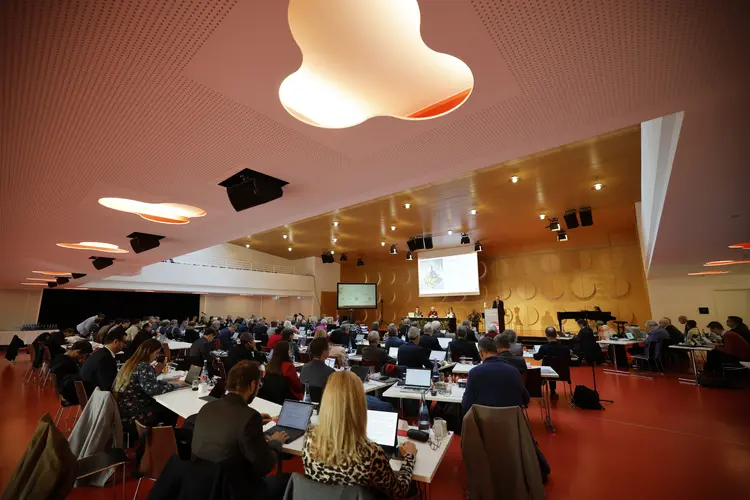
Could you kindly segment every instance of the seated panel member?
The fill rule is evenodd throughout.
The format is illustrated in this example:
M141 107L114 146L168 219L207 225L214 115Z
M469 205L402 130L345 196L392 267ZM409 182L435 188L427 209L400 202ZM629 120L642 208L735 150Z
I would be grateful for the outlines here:
M428 317L436 318L439 316L437 310L436 312L435 306L431 306L430 310L428 313Z

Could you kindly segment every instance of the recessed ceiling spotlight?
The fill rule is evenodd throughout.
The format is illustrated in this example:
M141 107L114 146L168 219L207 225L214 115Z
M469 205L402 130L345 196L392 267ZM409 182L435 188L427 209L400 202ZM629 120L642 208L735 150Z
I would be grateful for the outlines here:
M409 209L411 208L411 204L407 202L407 203L404 204L404 208Z
M288 247L288 252L291 252L292 251L292 247Z
M712 275L716 275L727 274L730 272L728 271L720 271L716 270L718 271L708 271L698 272L688 273L689 276L697 276Z
M520 178L516 175L512 175L510 179L511 182L515 184L516 183L518 183L519 179Z
M747 243L737 243L729 246L728 248L733 249L743 249L750 250L750 242L745 242Z
M341 262L345 262L348 261L346 254L342 253L340 256L340 260Z
M337 238L335 237L333 237L332 240L333 243L336 243L337 242Z
M358 258L356 265L357 267L361 267L365 265L363 260L362 258Z
M248 250L250 247L250 246L251 245L247 244L245 245Z
M448 230L447 234L450 235L454 234L453 233L453 232L452 230Z
M288 237L288 235L286 234L284 234L282 235L283 239L287 239Z
M546 218L546 214L543 213L539 215L539 219L542 220L544 220Z
M398 254L398 250L396 245L394 244L392 244L390 248L389 253L392 255L394 255Z
M470 210L470 214L472 215L476 215L477 214L477 210L473 208Z
M339 223L336 219L334 222L333 220L333 225L334 227L338 227L339 225Z
M603 189L603 184L599 182L598 182L594 184L593 189L598 191Z
M479 252L483 251L483 248L480 242L476 241L474 250L475 252Z
M108 253L117 253L121 254L125 253L129 253L129 251L124 249L120 249L117 245L99 242L80 242L78 243L57 243L57 246L65 248L87 250Z
M386 245L386 242L385 241L381 241L381 246L385 247L384 246Z
M467 233L462 233L460 243L463 244L470 244L470 239Z
M335 253L334 249L333 251L332 249L330 252L331 255L334 255Z
M408 261L412 261L413 259L413 257L411 251L407 251L406 256L406 260Z
M202 217L206 215L206 211L200 208L188 205L173 203L148 203L122 198L101 198L97 201L105 207L124 212L136 214L149 221L167 224L185 224L189 223L191 218Z
M395 225L391 225L393 226L390 226L391 231L395 231L396 230L396 226Z
M560 231L559 233L558 231L557 239L559 242L563 242L568 241L568 236L566 232L564 231Z
M40 271L34 270L36 271L32 271L32 273L41 274L51 276L71 276L71 273L67 272L58 272Z

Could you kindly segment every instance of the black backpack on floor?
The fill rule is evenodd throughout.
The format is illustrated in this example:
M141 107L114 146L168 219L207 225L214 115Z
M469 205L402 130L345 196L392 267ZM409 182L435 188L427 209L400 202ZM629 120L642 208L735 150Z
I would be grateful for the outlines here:
M600 400L598 392L583 385L577 385L574 391L573 398L573 404L578 408L587 409L602 410L605 408L600 404Z

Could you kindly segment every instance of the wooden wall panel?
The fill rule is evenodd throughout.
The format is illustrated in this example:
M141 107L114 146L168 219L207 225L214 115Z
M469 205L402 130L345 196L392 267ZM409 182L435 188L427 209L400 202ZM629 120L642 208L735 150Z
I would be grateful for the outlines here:
M625 244L584 249L544 251L494 257L484 252L479 254L480 296L418 298L417 260L407 262L401 254L394 256L392 260L359 267L352 265L341 266L341 282L377 282L379 295L384 301L382 319L379 310L361 311L357 314L360 320L395 322L417 306L426 313L433 304L443 316L449 306L453 306L459 320L463 320L471 310L480 311L498 295L504 300L506 309L506 323L520 334L541 335L545 326L557 324L557 311L592 309L597 305L622 320L642 325L650 317L649 300L644 278L638 242ZM569 330L575 330L574 322L570 321L564 326Z
M320 312L321 317L330 316L335 317L337 313L336 309L337 303L337 293L328 291L321 291L320 304Z

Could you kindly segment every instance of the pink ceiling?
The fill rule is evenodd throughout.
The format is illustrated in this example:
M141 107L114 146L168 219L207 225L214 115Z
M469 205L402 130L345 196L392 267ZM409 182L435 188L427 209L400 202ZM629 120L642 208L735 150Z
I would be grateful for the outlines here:
M710 160L713 151L725 172L746 170L747 140L734 132L721 134L722 127L744 126L748 98L736 90L747 84L748 5L747 1L601 0L430 0L421 2L423 39L431 48L455 55L470 65L477 83L467 104L443 118L416 123L381 117L347 130L321 130L294 120L280 107L277 90L282 78L300 66L300 55L286 26L286 2L279 0L94 1L6 0L0 7L5 59L3 67L0 148L0 286L15 286L34 269L88 272L90 278L136 271L140 266L349 205L623 127L683 109L686 114L672 176L681 172L682 203L712 207L728 200L700 198L705 179L691 174L715 167ZM290 181L281 200L235 214L218 183L245 166ZM208 216L178 227L156 224L99 206L95 200L104 196L192 204L207 210ZM93 271L86 252L55 247L59 241L103 241L129 248L126 235L135 231L166 235L160 248L140 255L126 254L105 271ZM710 254L703 242L720 237L715 223L699 226L690 260ZM732 202L741 203L739 198L729 185ZM666 206L663 218L679 209Z

